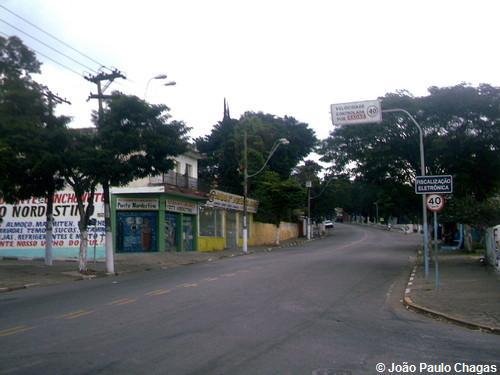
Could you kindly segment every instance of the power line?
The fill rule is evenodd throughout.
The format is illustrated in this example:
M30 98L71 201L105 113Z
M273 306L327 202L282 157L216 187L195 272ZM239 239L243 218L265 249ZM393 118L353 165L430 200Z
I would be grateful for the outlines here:
M29 48L33 50L33 51L51 61L64 68L81 77L85 78L82 74L65 65L46 55L42 53L31 47ZM5 33L1 31L0 30L0 34L4 35L5 37L9 38L10 36Z
M0 8L2 8L6 11L18 18L27 23L31 26L35 28L45 34L74 51L91 61L101 66L105 66L105 65L94 59L82 52L76 49L67 43L58 38L52 34L44 30L31 22L25 18L17 14L11 10L0 4Z
M84 78L83 74L80 73L65 65L44 54L40 52L33 48L32 48L35 52L44 57L48 59L62 67L66 69L79 76Z
M15 26L9 23L2 19L0 19L0 22L2 22L14 29L24 34L52 50L61 55L81 66L91 71L96 72L98 72L96 70L86 65L81 63L70 56L60 51L46 43Z

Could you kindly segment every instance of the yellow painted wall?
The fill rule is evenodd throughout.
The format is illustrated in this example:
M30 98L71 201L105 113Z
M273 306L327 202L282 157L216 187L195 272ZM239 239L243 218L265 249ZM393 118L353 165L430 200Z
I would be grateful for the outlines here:
M254 222L253 221L250 232L249 244L250 246L269 245L275 244L276 238L276 232L277 228L274 224ZM299 234L298 225L294 223L288 223L282 222L280 225L280 241L283 241L289 239L297 238Z
M294 223L288 223L282 222L280 225L280 239L281 241L291 239L298 238L299 234L299 229L298 224Z
M199 251L202 252L207 252L224 250L225 245L225 241L223 237L207 237L199 236L198 239L198 243Z

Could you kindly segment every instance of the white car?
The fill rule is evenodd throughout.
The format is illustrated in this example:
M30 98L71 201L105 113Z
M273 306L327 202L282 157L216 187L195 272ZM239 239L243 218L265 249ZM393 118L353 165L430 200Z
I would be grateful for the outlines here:
M325 229L330 229L334 228L334 225L333 221L329 220L326 220L323 222Z

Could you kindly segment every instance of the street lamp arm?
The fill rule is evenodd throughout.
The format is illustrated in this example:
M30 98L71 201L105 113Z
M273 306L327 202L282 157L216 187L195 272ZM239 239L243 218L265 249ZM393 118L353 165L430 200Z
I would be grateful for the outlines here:
M395 109L390 109L382 110L383 113L393 113L402 112L406 114L412 121L417 128L418 128L420 135L423 135L423 131L421 127L415 119L407 110L398 108L393 108Z
M262 172L267 165L273 155L279 147L279 146L283 144L284 145L289 143L288 139L282 138L275 142L268 156L268 157L261 168L256 172L247 176L247 178L255 177L257 175Z
M401 112L407 115L418 129L419 133L420 147L420 153L421 161L420 159L421 169L421 175L425 177L425 161L424 157L423 140L423 132L422 128L415 119L407 110L399 108L396 108L392 109L388 109L381 111L384 113L394 113Z
M428 260L429 256L428 239L427 216L426 199L426 195L422 193L422 216L424 248L424 266L425 278L429 277L428 276L429 268L429 262ZM393 109L386 109L381 112L389 113L400 112L406 114L410 118L414 125L418 128L419 132L420 163L421 167L421 176L426 176L425 167L424 145L423 142L423 131L421 127L412 115L407 111L398 107Z
M143 99L147 101L147 97L149 86L152 80L162 80L167 78L167 75L165 74L160 74L150 78L147 82L144 93ZM174 81L170 81L164 84L166 86L172 86L176 85L176 82Z
M327 181L326 185L325 185L320 193L310 198L311 200L314 199L315 199L322 195L325 191L328 186L333 180L337 178L337 176L333 176L332 178Z
M264 163L262 167L256 172L247 176L247 178L251 178L256 176L257 175L262 172L267 165L274 153L277 149L279 147L279 143L275 143L272 148L270 153L267 159Z
M283 138L278 139L273 146L271 150L267 159L261 169L255 173L248 175L248 165L247 152L248 148L247 143L247 131L245 127L244 132L244 189L243 212L243 253L246 254L248 253L248 231L247 208L248 186L248 179L255 176L261 172L266 166L274 153L282 143L284 145L291 143L287 139Z

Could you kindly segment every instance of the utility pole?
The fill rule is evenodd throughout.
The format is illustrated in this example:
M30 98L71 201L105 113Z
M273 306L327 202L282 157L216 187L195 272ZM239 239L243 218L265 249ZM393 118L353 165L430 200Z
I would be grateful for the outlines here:
M84 77L85 79L97 85L97 95L93 94L89 95L89 99L98 99L98 123L97 130L99 134L102 127L103 115L104 115L103 108L103 99L108 99L112 97L108 95L103 95L103 93L111 84L116 78L120 78L127 79L120 71L116 69L109 73L101 72L97 75ZM106 267L107 274L115 274L114 267L113 238L112 234L110 200L110 187L109 180L104 179L101 181L103 189L104 204L105 226L105 245ZM103 90L101 82L106 81L105 85Z
M247 152L248 154L247 135L247 129L245 123L244 134L244 158L243 165L244 171L244 189L243 212L243 250L244 255L248 253L248 232L247 213L248 179L248 159Z
M307 182L306 180L307 194L308 195L307 202L307 219L306 226L307 224L306 231L306 236L307 240L310 240L311 238L311 195L310 193L312 185L312 181L308 180Z
M48 189L46 192L47 196L46 224L45 243L45 264L49 266L53 266L53 225L54 221L53 212L55 188L54 183L50 183ZM61 103L71 104L68 100L64 99L53 93L47 89L42 93L48 100L49 113L48 114L49 120L47 123L47 128L51 129L53 126L54 114L53 116L54 108L54 104L63 104Z

